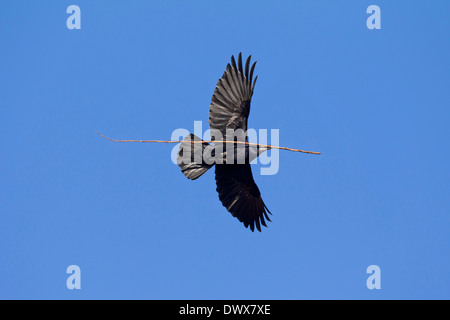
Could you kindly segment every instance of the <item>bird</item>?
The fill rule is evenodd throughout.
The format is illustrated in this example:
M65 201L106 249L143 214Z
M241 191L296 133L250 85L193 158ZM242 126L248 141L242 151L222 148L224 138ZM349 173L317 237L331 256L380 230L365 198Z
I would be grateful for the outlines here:
M237 61L231 55L231 64L227 63L226 70L218 81L211 99L209 111L209 118L211 141L205 141L191 133L182 140L172 140L112 139L96 131L98 135L110 141L120 142L179 143L179 149L177 153L176 162L185 176L191 180L196 180L215 165L215 171L216 191L223 206L247 228L253 232L255 228L261 232L261 226L267 227L266 220L271 222L268 214L272 214L262 199L260 191L254 180L250 164L255 159L264 152L271 149L285 150L310 154L320 155L320 152L289 148L276 145L266 145L248 142L247 132L251 101L258 76L253 79L256 61L251 65L251 54L246 60L244 68L242 61L242 53L239 53Z
M247 133L251 102L258 75L253 79L256 61L251 65L251 54L246 60L243 66L242 53L238 53L237 64L235 57L231 55L231 63L228 63L222 76L218 81L211 99L209 110L209 121L212 143L206 142L193 134L187 135L181 143L177 155L177 163L184 175L191 180L196 180L215 165L215 171L216 191L222 204L232 216L238 219L247 228L254 232L255 228L261 232L261 226L267 227L266 220L271 221L268 214L272 215L262 198L260 190L254 180L250 163L261 154L271 148L270 146L248 144Z

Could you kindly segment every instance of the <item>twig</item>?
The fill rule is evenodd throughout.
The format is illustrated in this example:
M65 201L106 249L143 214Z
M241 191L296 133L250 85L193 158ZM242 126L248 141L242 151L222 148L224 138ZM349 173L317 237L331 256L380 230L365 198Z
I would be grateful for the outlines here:
M226 143L233 143L250 145L264 147L274 149L278 149L304 153L311 154L320 155L320 152L311 151L307 151L299 149L293 149L291 148L260 144L241 141L202 141L204 140L198 141L173 140L122 140L112 139L105 136L97 132L97 134L106 139L110 141L119 142L128 142L157 143L179 143L183 142L198 143L215 143L219 142Z

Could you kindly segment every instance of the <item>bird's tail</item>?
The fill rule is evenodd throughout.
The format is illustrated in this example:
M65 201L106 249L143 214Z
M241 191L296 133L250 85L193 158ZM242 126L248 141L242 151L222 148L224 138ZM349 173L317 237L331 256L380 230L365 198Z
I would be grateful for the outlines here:
M194 180L198 178L211 168L215 164L208 164L204 162L203 155L206 148L211 147L211 146L208 142L200 143L193 143L190 141L204 141L198 137L193 134L189 134L189 135L185 137L183 141L181 142L177 157L177 163L180 167L183 174L189 179Z

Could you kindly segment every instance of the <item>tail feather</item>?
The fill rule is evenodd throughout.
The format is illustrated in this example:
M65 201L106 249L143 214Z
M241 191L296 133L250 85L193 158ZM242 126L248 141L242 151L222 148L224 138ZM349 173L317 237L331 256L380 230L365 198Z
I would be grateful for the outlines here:
M206 148L210 146L210 144L206 142L202 143L191 143L191 141L204 141L198 137L193 134L189 134L189 135L185 137L183 141L181 142L179 151L177 157L177 163L181 170L184 175L189 179L194 180L198 178L211 168L214 164L208 164L203 161L203 154Z

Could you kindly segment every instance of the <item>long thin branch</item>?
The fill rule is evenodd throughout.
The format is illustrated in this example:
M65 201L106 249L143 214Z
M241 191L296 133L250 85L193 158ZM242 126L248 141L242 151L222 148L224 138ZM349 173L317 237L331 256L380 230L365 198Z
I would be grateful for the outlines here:
M97 132L97 134L106 139L110 141L121 142L128 142L157 143L179 143L183 142L200 143L215 143L219 142L226 143L233 143L250 145L264 147L274 149L278 149L304 153L311 154L320 155L320 152L302 150L300 149L295 149L284 147L260 144L241 141L202 141L204 140L196 141L174 140L122 140L112 139L105 136Z

